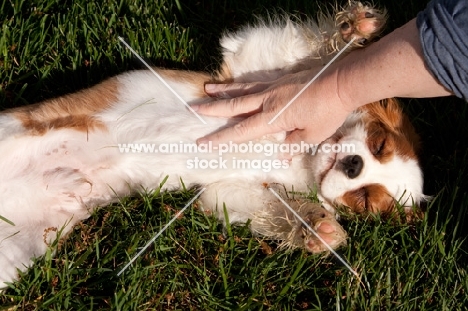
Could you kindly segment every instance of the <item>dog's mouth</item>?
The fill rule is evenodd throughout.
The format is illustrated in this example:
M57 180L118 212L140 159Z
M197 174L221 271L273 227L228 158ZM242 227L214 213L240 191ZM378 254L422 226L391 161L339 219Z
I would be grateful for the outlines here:
M328 162L328 163L324 170L320 173L319 178L319 184L321 185L323 180L329 172L334 166L336 161L337 153L331 153L327 160Z

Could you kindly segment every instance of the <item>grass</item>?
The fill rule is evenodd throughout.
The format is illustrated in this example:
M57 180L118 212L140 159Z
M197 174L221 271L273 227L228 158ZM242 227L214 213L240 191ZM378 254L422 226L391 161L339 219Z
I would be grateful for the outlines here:
M423 139L426 193L436 197L427 207L424 219L412 225L386 222L376 217L359 218L348 216L342 221L349 234L349 245L340 251L362 276L360 283L332 257L315 256L301 251L278 251L274 242L261 240L251 236L247 226L223 227L212 217L200 212L195 204L179 219L120 278L115 275L142 246L194 196L194 189L172 193L146 193L137 198L125 198L118 204L101 209L76 228L66 241L61 242L55 255L50 252L37 260L34 266L0 296L0 309L17 310L91 310L102 309L125 310L262 310L466 310L468 305L467 248L465 239L468 229L466 216L468 203L468 104L455 98L404 101L405 108ZM217 41L223 30L235 28L268 12L279 11L314 15L318 6L314 1L221 0L101 1L9 1L0 4L0 106L5 108L32 103L87 87L117 73L142 66L118 42L119 35L154 65L179 69L210 70L215 69L219 58ZM384 2L390 14L389 29L401 26L425 6L417 1L392 1Z

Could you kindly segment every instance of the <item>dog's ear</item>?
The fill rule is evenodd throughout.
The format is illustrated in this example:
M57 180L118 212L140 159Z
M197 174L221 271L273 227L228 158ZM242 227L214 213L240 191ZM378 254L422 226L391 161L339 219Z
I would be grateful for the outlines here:
M379 184L370 184L365 186L358 189L346 192L342 197L340 203L350 208L353 212L360 213L377 213L386 214L392 211L395 206L395 202L391 195L388 192L385 187Z
M423 216L423 211L418 204L412 208L404 207L398 208L398 204L392 196L388 192L384 186L380 184L370 184L355 190L346 192L342 197L339 204L348 207L352 212L360 214L372 213L373 214L379 214L387 218L392 218L396 217L398 219L403 220L409 223L422 218Z
M396 99L385 99L380 101L368 104L360 108L360 110L366 112L365 118L367 122L378 122L382 124L386 129L392 131L396 131L403 126L404 121L403 118L404 116L401 107Z
M415 158L420 148L420 139L410 121L408 117L403 112L399 103L396 99L392 98L372 103L364 106L360 108L360 111L365 112L364 118L366 123L366 127L369 129L368 133L372 133L376 128L380 128L391 134L391 135L395 141L396 152L402 155Z

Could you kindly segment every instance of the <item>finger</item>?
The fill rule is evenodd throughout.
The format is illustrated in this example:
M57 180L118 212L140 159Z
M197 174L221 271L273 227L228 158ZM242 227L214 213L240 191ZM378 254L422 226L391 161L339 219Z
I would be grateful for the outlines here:
M262 113L258 113L246 119L231 127L219 131L201 138L197 140L197 144L205 144L211 141L213 145L217 146L219 143L231 141L237 143L253 140L265 135L281 132L281 129L274 125L270 125L267 121L271 118L270 114Z
M215 101L209 103L191 106L196 112L205 115L209 116L226 117L231 117L240 115L245 114L250 114L261 111L262 105L262 100L260 96L254 95L248 95L250 96L238 97L234 98Z
M209 95L213 97L220 98L231 98L243 96L260 92L268 88L269 84L259 82L257 83L241 83L219 84L210 84L212 83L205 84L205 92Z
M324 134L324 132L323 131L319 133L315 133L309 129L299 129L301 130L296 130L292 132L286 137L285 142L285 143L296 144L319 144L323 142L328 138L333 135L333 132Z
M292 131L286 136L284 143L287 144L297 144L305 141L306 136L303 129L297 129Z
M284 143L289 145L292 146L292 145L299 146L304 146L309 143L307 140L306 131L305 131L301 129L297 129L289 133L285 139ZM300 148L290 148L291 152L287 155L292 156L302 153L307 152L307 150L302 150L302 147Z

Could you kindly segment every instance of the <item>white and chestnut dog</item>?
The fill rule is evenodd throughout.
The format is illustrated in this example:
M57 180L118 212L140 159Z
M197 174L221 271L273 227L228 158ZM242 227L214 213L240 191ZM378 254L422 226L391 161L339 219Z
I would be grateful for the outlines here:
M267 187L305 193L315 188L326 207L346 206L355 211L389 212L398 204L409 210L422 200L422 175L414 149L417 144L417 137L394 99L370 104L352 113L338 131L324 143L355 145L353 152L334 151L313 154L305 153L294 156L290 162L281 162L277 154L253 153L230 150L220 157L218 151L166 152L156 149L160 146L194 144L198 138L235 123L239 119L204 117L205 125L164 85L150 71L142 70L122 74L84 91L28 106L5 111L0 114L0 194L0 287L17 278L17 269L24 270L32 263L31 258L44 254L50 243L60 235L64 236L79 221L87 218L94 209L117 201L122 197L157 188L168 175L162 189L175 190L181 188L181 179L188 187L199 186L206 188L200 199L204 209L212 211L223 221L223 204L228 210L230 222L245 222L250 218L252 232L284 240L284 245L302 247L312 252L322 252L326 248L294 218ZM323 65L354 36L354 48L375 38L383 26L385 13L353 1L346 9L332 17L322 17L319 22L295 23L290 21L274 22L246 28L236 33L225 35L221 42L224 55L222 69L218 75L183 71L157 70L164 79L189 105L212 101L204 92L204 82L216 80L252 81L273 79L290 72ZM289 199L289 203L333 248L345 243L346 235L331 211L306 201ZM252 142L261 146L281 142L277 135ZM131 149L142 144L156 146L154 152L138 152ZM218 163L217 169L202 168L202 163ZM271 164L270 169L255 167L254 163ZM242 168L235 165L237 160L244 160Z

